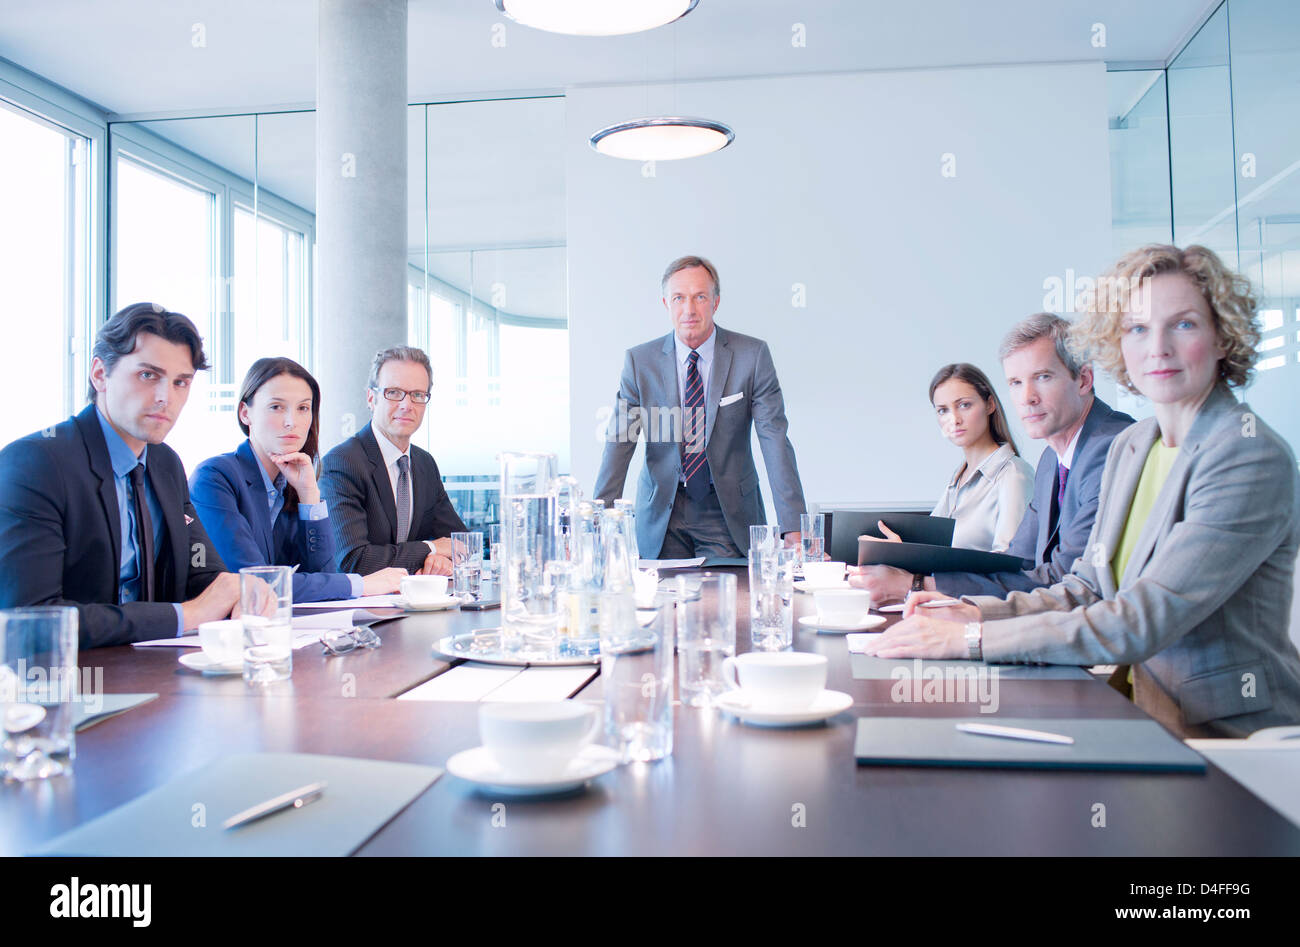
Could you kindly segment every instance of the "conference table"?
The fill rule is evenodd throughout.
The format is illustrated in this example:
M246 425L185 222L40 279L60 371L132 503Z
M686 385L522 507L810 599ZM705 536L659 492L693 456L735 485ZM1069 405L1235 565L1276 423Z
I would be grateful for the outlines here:
M1120 855L1169 856L1300 855L1300 829L1214 766L1198 774L858 766L853 753L857 718L866 716L979 717L972 703L901 703L891 699L892 680L855 680L844 635L818 633L795 622L794 648L829 657L828 688L849 693L854 705L822 725L785 729L751 727L714 709L674 705L674 749L669 759L620 766L577 793L559 797L496 799L446 772L359 847L357 855ZM252 752L312 753L443 766L452 754L478 745L477 702L394 699L463 662L435 657L434 646L445 635L500 624L500 611L412 612L377 626L381 648L327 657L317 645L295 651L292 679L260 689L237 677L204 677L179 666L176 648L106 648L83 653L82 666L101 669L104 693L158 693L158 698L79 732L74 774L30 783L0 785L0 855L27 854L62 833L224 755ZM1144 718L1144 714L1102 679L1001 681L998 711L980 719ZM749 650L747 569L722 568L737 575L737 650ZM571 697L599 704L603 695L598 674ZM812 595L795 594L795 616L814 613ZM1094 825L1097 803L1105 805L1105 826Z

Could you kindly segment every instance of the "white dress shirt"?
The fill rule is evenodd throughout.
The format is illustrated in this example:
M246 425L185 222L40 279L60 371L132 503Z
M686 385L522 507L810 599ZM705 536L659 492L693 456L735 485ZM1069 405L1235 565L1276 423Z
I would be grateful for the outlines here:
M410 527L413 531L417 526L413 516L414 480L414 465L410 461L409 443L405 451L400 450L380 431L371 425L383 458L391 487L395 505L397 500L397 489L399 474L398 461L401 456L408 456L408 476L411 489L407 512ZM432 552L437 550L432 541L423 540ZM408 537L408 541L414 541L416 537Z
M955 471L932 515L950 517L956 520L952 543L954 547L969 548L1003 553L1009 546L1031 501L1034 483L1034 470L1026 461L1013 453L1009 444L1002 444L981 463L968 481L959 488L958 481L964 469L964 463Z

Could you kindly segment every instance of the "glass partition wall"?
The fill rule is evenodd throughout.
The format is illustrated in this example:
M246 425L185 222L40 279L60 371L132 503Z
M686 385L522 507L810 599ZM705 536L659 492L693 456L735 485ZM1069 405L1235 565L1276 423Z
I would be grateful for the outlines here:
M1118 254L1150 242L1206 245L1249 278L1256 293L1263 339L1255 378L1241 395L1300 452L1300 317L1300 123L1300 5L1290 0L1225 0L1164 70L1109 74L1114 251ZM1124 409L1148 415L1149 409L1133 399L1119 399Z
M564 232L563 99L553 96L408 107L408 339L392 339L427 350L434 368L433 399L416 443L434 453L457 508L472 529L496 520L499 493L496 456L502 449L543 449L559 452L561 469L568 470L568 347ZM154 301L192 317L203 333L211 370L201 374L170 440L190 470L208 455L233 449L242 438L234 414L239 384L254 359L271 355L291 356L314 371L319 345L348 343L314 337L315 117L311 110L114 124L112 128L110 312L134 301Z

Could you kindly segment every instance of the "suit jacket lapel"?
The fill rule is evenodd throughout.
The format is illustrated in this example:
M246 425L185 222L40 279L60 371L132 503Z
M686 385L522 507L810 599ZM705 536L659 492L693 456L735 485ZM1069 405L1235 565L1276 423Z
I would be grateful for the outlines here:
M1192 461L1207 437L1216 426L1224 413L1240 406L1230 391L1221 385L1213 389L1195 419L1163 484L1126 566L1121 582L1125 586L1136 580L1152 554L1157 540L1167 534L1172 527L1173 518L1183 499Z
M396 542L397 518L396 505L393 488L388 476L387 468L377 441L377 436L368 423L358 436L364 450L371 465L371 476L373 488L389 521L389 529L390 541Z
M710 440L718 412L718 404L724 393L724 388L732 360L732 354L726 332L720 328L715 328L716 336L706 406L706 446Z
M76 422L86 447L91 470L100 481L98 493L104 510L110 535L113 554L113 576L115 587L121 572L121 513L118 506L115 478L103 433L100 428L95 406L91 404L76 417Z
M1057 522L1052 524L1050 515L1055 491L1057 456L1051 448L1045 448L1036 481L1035 497L1038 514L1038 535L1036 539L1036 552L1040 561L1046 558L1044 554L1052 540L1059 532L1059 511ZM1043 467L1050 467L1050 472Z
M253 504L255 521L253 525L261 538L262 551L268 563L275 561L273 532L274 526L270 519L270 511L266 501L266 493L260 466L247 439L235 450L243 478L250 491L259 500Z

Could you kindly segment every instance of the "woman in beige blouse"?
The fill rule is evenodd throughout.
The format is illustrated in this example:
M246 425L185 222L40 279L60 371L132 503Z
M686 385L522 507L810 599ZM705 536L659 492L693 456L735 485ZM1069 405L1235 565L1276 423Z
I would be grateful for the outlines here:
M930 397L940 427L946 437L963 452L963 460L950 479L932 515L956 519L952 546L1000 552L1008 548L1031 500L1034 483L1034 470L1019 454L1007 425L1005 413L986 375L972 364L958 363L942 367L930 383Z

